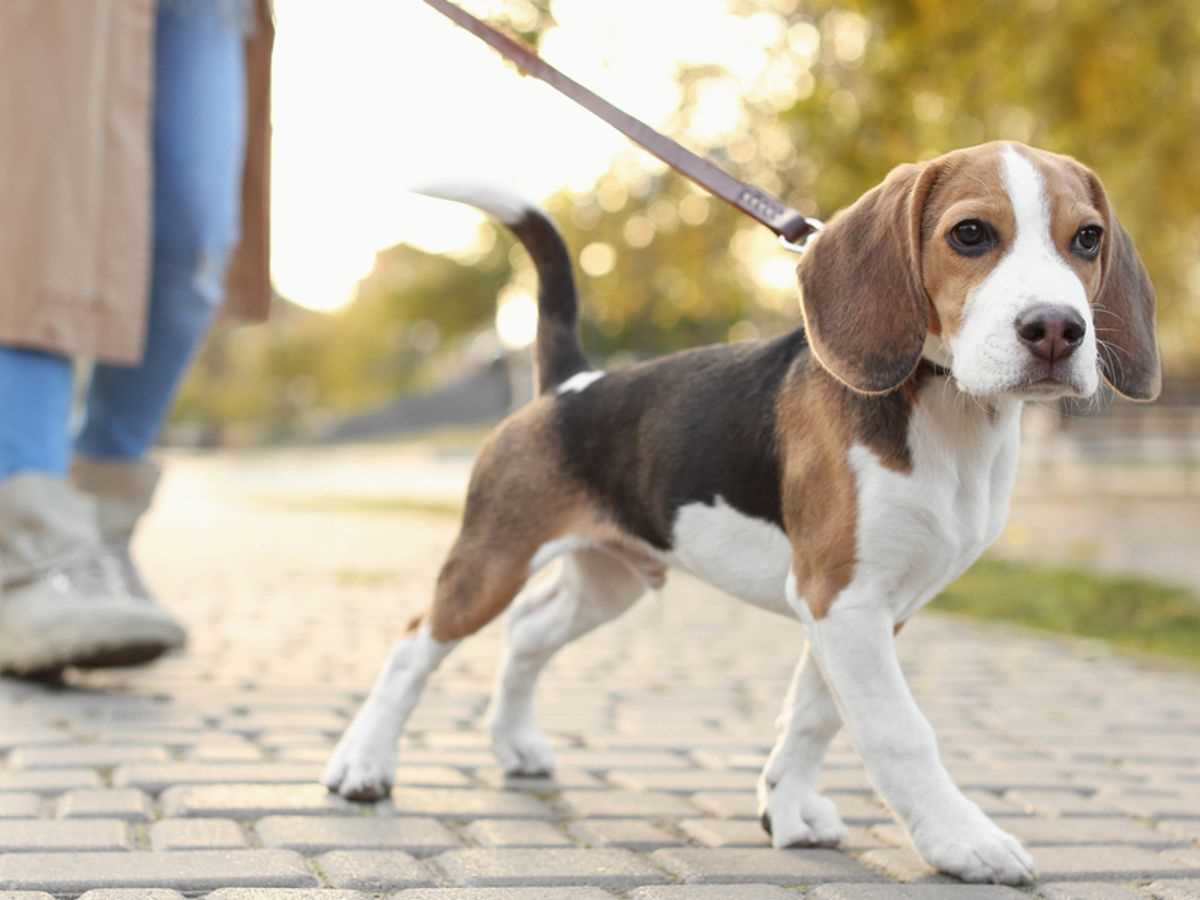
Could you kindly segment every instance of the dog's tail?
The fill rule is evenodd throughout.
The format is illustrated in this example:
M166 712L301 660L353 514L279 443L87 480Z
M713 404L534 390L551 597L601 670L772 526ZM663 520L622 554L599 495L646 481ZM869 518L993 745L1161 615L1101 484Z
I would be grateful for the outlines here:
M535 393L551 391L573 375L590 368L580 342L578 323L578 301L569 253L562 237L546 213L534 204L499 188L463 182L441 182L414 188L416 193L471 205L495 217L518 238L533 260L539 280L538 317L535 350Z

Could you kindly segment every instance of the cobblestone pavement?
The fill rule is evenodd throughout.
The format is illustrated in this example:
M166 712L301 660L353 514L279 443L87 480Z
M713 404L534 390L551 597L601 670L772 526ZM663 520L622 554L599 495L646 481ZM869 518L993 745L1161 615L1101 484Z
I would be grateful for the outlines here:
M1200 897L1200 677L1115 658L1093 644L1058 642L925 613L901 637L905 665L959 784L1034 851L1043 880L1029 891L959 885L926 870L873 795L853 750L840 738L831 753L824 783L852 829L845 850L771 850L755 818L754 783L773 737L773 719L803 638L798 625L724 599L681 576L621 620L562 652L543 681L540 718L558 742L560 770L555 782L504 783L479 726L502 640L497 626L464 644L435 676L404 741L397 788L389 804L362 808L331 797L315 782L323 762L406 617L424 604L435 569L453 534L453 519L386 509L321 508L256 499L252 481L228 463L184 460L171 469L164 496L139 549L150 575L193 630L188 652L141 670L73 678L65 690L0 680L0 891L46 892L62 897L177 897L176 892L231 900L318 896L337 900L374 895L414 900L775 900L802 895L817 900L998 900L1032 894L1053 900Z

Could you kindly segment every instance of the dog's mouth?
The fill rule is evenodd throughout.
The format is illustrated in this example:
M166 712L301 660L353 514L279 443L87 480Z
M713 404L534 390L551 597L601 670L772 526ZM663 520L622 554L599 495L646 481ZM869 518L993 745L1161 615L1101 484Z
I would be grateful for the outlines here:
M1039 399L1050 398L1072 395L1077 395L1081 392L1073 383L1051 377L1046 377L1023 383L1017 386L1013 392L1022 395Z

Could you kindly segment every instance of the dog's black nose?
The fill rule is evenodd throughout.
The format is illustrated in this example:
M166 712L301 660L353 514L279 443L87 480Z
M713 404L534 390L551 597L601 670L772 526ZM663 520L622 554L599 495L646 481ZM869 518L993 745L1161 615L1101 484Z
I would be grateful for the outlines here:
M1082 342L1087 332L1087 325L1081 315L1070 307L1053 305L1038 305L1023 312L1014 323L1019 338L1036 358L1052 363L1068 358Z

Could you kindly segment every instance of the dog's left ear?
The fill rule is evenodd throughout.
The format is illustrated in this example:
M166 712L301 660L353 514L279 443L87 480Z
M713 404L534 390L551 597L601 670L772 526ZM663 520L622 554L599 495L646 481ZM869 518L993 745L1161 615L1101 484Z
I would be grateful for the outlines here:
M798 267L802 308L809 342L818 362L840 381L858 393L880 394L892 391L908 379L919 363L930 321L931 304L923 285L921 262L922 223L925 204L941 165L938 161L917 165L903 165L891 171L884 181L834 217L806 251Z
M1099 179L1091 170L1082 166L1097 208L1105 220L1105 234L1101 252L1101 285L1092 305L1098 340L1101 372L1106 382L1121 396L1134 401L1153 401L1161 391L1161 365L1155 331L1156 293L1131 238L1118 220Z

